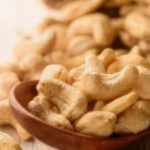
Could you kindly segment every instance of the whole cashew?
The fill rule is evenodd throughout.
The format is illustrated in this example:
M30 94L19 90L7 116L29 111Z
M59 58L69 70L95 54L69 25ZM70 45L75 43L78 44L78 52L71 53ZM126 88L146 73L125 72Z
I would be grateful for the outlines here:
M133 107L128 108L125 112L123 112L119 117L116 123L115 128L115 133L120 134L134 133L135 134L148 128L150 124L150 120L149 120L148 116L147 116L140 111L140 110Z
M5 99L7 99L11 90L13 87L14 86L20 82L20 81L17 75L13 72L3 72L5 73L1 73L0 76L0 100Z
M68 37L69 39L73 37L73 36L82 35L90 35L100 47L105 47L110 45L113 41L115 37L115 34L110 20L106 15L99 13L94 13L96 14L92 14L85 16L81 17L77 19L70 24L68 28Z
M137 101L139 97L137 93L133 92L131 92L127 94L115 99L107 104L101 109L103 110L113 112L113 113L118 114L122 113L124 111L132 105Z
M27 140L31 138L31 134L30 136L28 132L27 134L27 130L26 132L17 122L13 116L11 110L9 103L9 101L7 100L1 100L0 103L0 113L1 111L0 116L0 125L10 125L14 127L18 133L21 139L23 140Z
M50 108L54 106L50 106L45 97L40 95L36 97L31 101L30 102L28 106L29 110L34 114L44 120L52 125L57 126L68 129L72 129L72 126L68 119L66 118L62 115L58 113L57 113L53 110L52 109L54 108Z
M73 1L62 7L58 9L50 8L48 8L49 14L51 18L60 22L68 22L73 20L81 16L83 16L91 12L92 12L97 9L103 4L104 0L91 0L93 1L89 0L84 1L76 0L78 1Z
M24 35L21 37L20 38L16 43L14 47L14 53L15 57L19 60L21 60L26 54L33 53L33 52L36 53L43 55L47 53L51 50L52 45L54 41L54 33L49 29L48 29L43 32L43 33L35 35Z
M116 59L113 63L112 61L112 65L111 63L107 70L108 73L113 73L119 71L124 67L127 65L130 65L135 66L135 67L139 65L144 67L150 69L150 66L147 60L143 57L139 55L134 55L136 54L128 53L130 54L123 55L117 58Z
M16 142L14 138L7 134L2 132L0 132L0 149L3 150L21 150L21 148L17 142Z
M106 111L93 111L89 112L84 115L79 119L75 125L75 129L79 132L89 135L93 136L102 137L109 137L113 132L116 119L116 115L113 113Z
M41 94L47 97L51 102L52 103L58 107L59 111L67 118L72 121L78 119L81 115L85 113L87 108L87 99L83 92L82 92L79 90L64 82L60 81L56 79L51 79L47 82L45 82L38 85L37 88L40 94Z
M81 90L85 92L85 94L95 100L109 101L122 95L128 92L132 89L133 89L134 85L136 82L138 78L138 73L136 68L131 66L125 66L120 72L112 74L95 74L87 74L80 79L76 85L76 87L80 88Z

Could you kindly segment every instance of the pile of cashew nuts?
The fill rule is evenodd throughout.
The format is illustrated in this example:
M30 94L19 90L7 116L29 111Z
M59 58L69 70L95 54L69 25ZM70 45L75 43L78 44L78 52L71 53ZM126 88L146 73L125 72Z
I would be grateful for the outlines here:
M15 58L14 62L6 62L0 63L0 100L0 113L10 111L8 100L8 95L12 87L16 84L22 81L33 80L39 80L37 87L38 95L29 103L28 108L33 114L52 125L65 129L70 130L92 136L99 137L108 137L114 134L120 135L127 134L135 134L144 130L150 127L150 29L150 0L92 0L64 0L61 2L55 2L47 8L49 12L49 16L47 16L34 28L32 33L21 33L15 44L13 51ZM20 127L9 112L6 119L3 115L0 115L0 124L9 124L13 125L24 140L28 139L30 135Z

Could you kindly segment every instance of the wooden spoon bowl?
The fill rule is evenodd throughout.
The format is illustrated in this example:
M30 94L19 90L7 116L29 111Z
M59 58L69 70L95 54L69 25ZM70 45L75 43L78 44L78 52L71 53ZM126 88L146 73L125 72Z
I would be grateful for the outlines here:
M29 103L37 93L36 88L38 81L26 81L28 82L23 82L19 84L12 90L10 98L10 103L14 116L21 125L32 135L43 142L49 145L57 148L63 150L114 150L122 148L146 136L150 135L150 129L148 129L144 131L134 135L128 135L124 136L101 139L100 139L93 137L88 136L71 131L60 129L62 128L55 127L43 121L39 118L30 113L27 108L28 103Z

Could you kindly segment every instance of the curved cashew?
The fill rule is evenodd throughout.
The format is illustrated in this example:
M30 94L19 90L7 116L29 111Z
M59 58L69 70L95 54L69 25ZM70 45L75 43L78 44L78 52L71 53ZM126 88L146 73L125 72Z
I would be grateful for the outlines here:
M127 66L119 72L118 73L110 74L87 74L81 78L81 80L75 85L78 87L83 91L90 97L96 100L108 101L118 97L128 92L133 88L135 83L136 83L138 77L138 73L136 68L131 66Z
M92 36L95 41L100 47L104 47L109 45L113 42L115 35L110 19L107 16L100 13L96 13L94 14L93 14L81 17L72 22L68 28L68 38L72 38L73 36L82 35L88 35Z
M15 128L19 135L21 139L26 140L30 139L31 138L31 134L30 136L29 133L26 132L17 122L13 116L11 110L9 103L9 101L7 100L3 100L1 101L0 102L0 113L1 111L0 116L0 125L11 125Z
M25 80L32 79L39 79L41 73L46 66L47 64L43 57L41 55L33 53L31 53L27 55L21 60L20 64L20 68L24 73L24 78Z
M144 114L139 110L132 107L130 108L128 108L124 113L120 115L116 123L115 128L115 133L124 134L130 133L134 133L135 134L148 128L150 124L150 119Z
M40 95L36 97L31 101L30 102L28 106L29 110L35 115L39 117L52 125L57 126L68 129L72 129L72 126L68 119L66 118L62 115L54 111L55 110L52 110L56 108L51 108L54 106L50 106L48 102L47 103L47 99L43 96Z
M111 48L108 48L104 49L98 57L100 61L104 64L105 68L107 68L115 59L116 58L114 50L111 49Z
M113 73L119 71L124 67L127 65L130 65L135 66L135 67L139 65L144 67L150 69L150 66L146 59L144 57L137 55L133 54L135 55L133 55L129 53L129 54L124 55L117 58L116 59L112 64L111 63L107 70L108 73Z
M3 149L4 150L21 150L21 148L17 142L16 142L14 138L7 134L2 132L0 132L0 146L1 150Z
M85 16L84 15L89 13L97 9L102 5L104 0L91 0L93 1L89 0L84 1L76 0L78 1L73 1L62 7L58 9L52 8L48 8L49 14L51 18L60 22L68 22L73 20L81 16Z
M39 92L40 93L48 98L51 102L52 103L57 106L60 112L67 118L72 121L78 119L81 115L85 113L87 108L87 99L83 92L75 88L64 82L60 81L56 79L52 79L47 82L42 83L37 86L37 88Z
M107 104L102 108L103 110L112 112L116 114L122 113L124 111L132 105L137 101L139 97L137 93L133 92L131 92L118 98L112 101Z
M150 25L150 17L141 12L132 12L128 14L125 18L124 25L125 23L125 30L132 36L138 39L147 40L149 41L150 39L150 31L148 29Z
M30 53L32 52L37 53L43 55L49 52L51 48L54 41L54 33L49 29L48 29L43 32L43 33L35 35L24 35L21 37L20 38L15 45L14 50L14 54L17 59L21 60L25 55Z
M116 115L110 112L104 111L92 111L90 112L89 112L84 115L79 119L75 125L75 129L79 132L89 135L100 137L109 137L113 132L116 119Z
M40 78L40 82L46 82L50 79L58 79L64 81L66 81L68 76L68 72L66 68L64 66L57 64L52 64L54 65L49 65L45 68L44 69L41 74Z
M0 100L8 98L8 96L13 86L14 86L20 82L19 78L18 77L15 73L11 72L5 72L1 74L0 75Z
M141 66L139 66L137 67L139 74L139 76L135 86L135 90L139 95L141 98L146 99L150 99L150 70L145 68Z
M115 55L116 58L126 54L128 53L128 50L124 49L117 49L114 51Z
M135 45L134 48L133 46L130 52L130 54L142 56L144 57L145 54L140 47L140 46Z
M71 56L78 55L83 53L90 49L95 48L99 47L98 46L95 41L94 39L89 36L79 36L81 35L73 37L70 41L69 39L69 41L66 48L66 52Z

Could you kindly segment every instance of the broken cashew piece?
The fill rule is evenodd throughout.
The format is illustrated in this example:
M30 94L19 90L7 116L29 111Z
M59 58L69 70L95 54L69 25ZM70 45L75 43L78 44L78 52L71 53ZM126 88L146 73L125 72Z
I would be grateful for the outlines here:
M0 132L0 150L22 150L18 143L16 142L14 138L7 134L2 132Z
M49 99L50 99L51 103L52 103L57 106L59 110L62 114L63 115L71 121L78 119L78 118L86 112L87 108L87 99L83 92L62 81L60 81L56 79L53 79L38 85L37 88L40 94L44 95L45 96Z
M8 100L3 100L1 101L0 102L0 113L1 111L0 115L1 113L0 118L0 125L10 125L14 127L18 133L18 134L22 140L27 140L31 138L31 134L30 136L28 132L27 134L27 130L26 132L17 122L14 118L11 111L10 107L9 102Z
M113 113L106 111L93 111L89 112L85 114L79 119L75 125L75 127L76 131L89 135L93 136L102 137L108 137L113 133L116 119L116 115Z
M66 118L62 115L58 113L55 112L52 107L54 106L50 106L45 97L41 95L40 95L36 97L31 101L30 102L28 106L29 110L35 115L39 117L49 123L49 124L63 128L70 129L72 129L72 126L68 119Z
M125 66L120 72L112 74L91 74L87 74L80 79L76 85L79 88L83 91L85 92L85 94L95 100L108 101L123 95L124 94L132 90L136 82L138 77L138 73L136 68L131 66Z
M115 99L107 104L101 109L103 110L113 112L113 113L118 114L122 113L124 111L132 105L137 101L139 97L137 93L133 92L131 92L127 94L120 97L116 99Z

